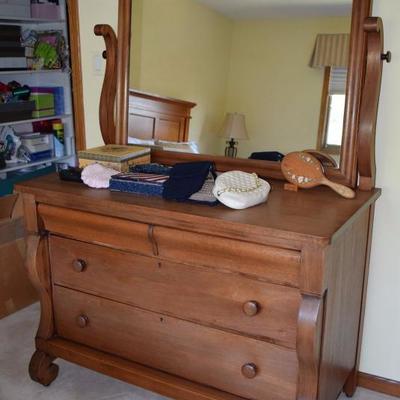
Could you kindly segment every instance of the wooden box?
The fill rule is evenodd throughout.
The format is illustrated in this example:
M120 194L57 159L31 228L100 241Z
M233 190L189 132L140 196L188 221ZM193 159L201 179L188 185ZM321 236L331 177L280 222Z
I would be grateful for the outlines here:
M11 196L0 197L0 319L19 310L31 304L37 300L37 296L35 291L28 279L24 266L25 256L25 244L23 218L22 205L17 195L9 195Z

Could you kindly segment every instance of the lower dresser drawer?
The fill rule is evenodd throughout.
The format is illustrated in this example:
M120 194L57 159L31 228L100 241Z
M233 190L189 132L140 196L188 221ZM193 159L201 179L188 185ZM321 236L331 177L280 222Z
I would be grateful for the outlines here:
M295 400L296 394L298 365L295 351L262 341L237 335L159 314L61 287L55 286L53 291L56 332L59 336L154 368L246 398L260 400Z
M52 236L50 240L50 253L52 269L52 278L55 284L142 308L148 310L166 314L210 326L222 328L257 338L264 339L283 346L296 349L296 334L300 295L298 289L263 282L243 277L238 274L219 272L207 267L198 267L179 264L150 257L141 256L100 246Z

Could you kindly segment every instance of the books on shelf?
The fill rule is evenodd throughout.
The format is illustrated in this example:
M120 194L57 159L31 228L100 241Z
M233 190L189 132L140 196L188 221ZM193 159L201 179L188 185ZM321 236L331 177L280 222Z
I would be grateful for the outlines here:
M0 25L0 70L5 70L10 69L10 70L27 68L26 52L24 47L22 47L21 42L21 27L18 25Z
M150 148L135 146L110 145L103 146L81 151L78 152L79 166L83 168L96 162L121 172L128 172L130 166L141 164L146 164L150 162Z
M0 24L0 41L5 41L17 43L20 43L21 37L21 26L17 25L8 25Z
M11 57L25 57L26 53L25 48L20 46L19 47L15 46L11 47L0 47L0 58Z

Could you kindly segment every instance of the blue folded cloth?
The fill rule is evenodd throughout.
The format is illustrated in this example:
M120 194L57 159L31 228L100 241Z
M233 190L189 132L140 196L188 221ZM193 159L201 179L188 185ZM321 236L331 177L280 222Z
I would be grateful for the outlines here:
M181 163L177 164L171 169L168 181L164 183L163 197L169 200L186 201L195 193L201 190L210 172L214 173L215 170L214 163L209 161L202 161L200 162L195 162Z
M256 152L252 153L249 159L261 160L270 161L276 161L280 162L284 159L284 154L281 153L276 151L273 151L269 152Z

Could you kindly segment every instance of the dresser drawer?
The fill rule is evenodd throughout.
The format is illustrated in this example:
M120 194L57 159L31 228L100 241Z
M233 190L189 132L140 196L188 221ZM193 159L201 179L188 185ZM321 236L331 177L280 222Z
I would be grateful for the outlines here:
M296 352L265 342L214 329L155 313L138 309L133 307L61 287L55 286L53 291L54 301L55 327L59 336L158 369L247 398L262 400L295 400L297 375L298 370Z
M153 254L153 247L149 238L150 230L149 225L117 218L105 216L40 204L38 208L40 216L44 224L44 228L50 232L80 240L125 249L143 254Z
M154 311L169 314L208 325L219 327L270 340L287 347L296 348L296 330L300 296L297 289L267 283L243 277L237 274L216 272L209 268L189 266L137 255L77 241L50 236L50 253L52 269L52 279L56 284L137 306Z
M160 256L169 259L194 264L214 267L257 277L276 283L289 285L299 287L299 278L301 258L300 251L284 249L212 236L200 234L157 226L154 230L154 237Z

